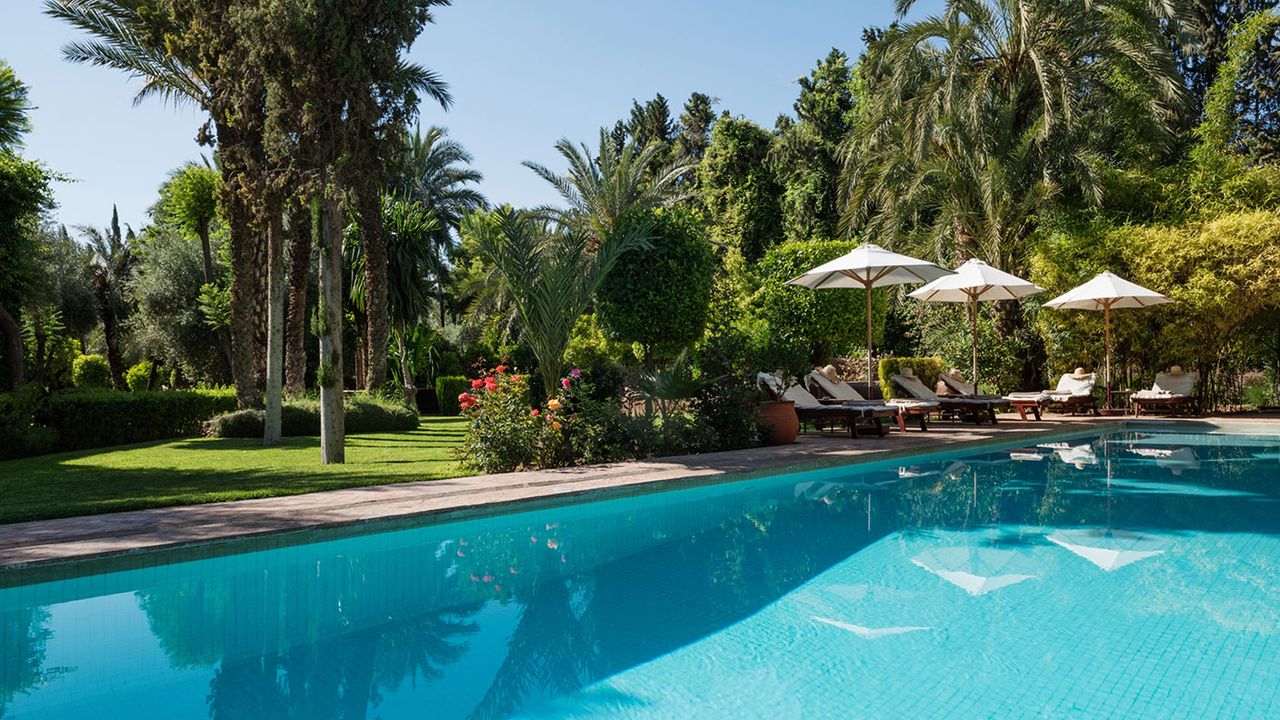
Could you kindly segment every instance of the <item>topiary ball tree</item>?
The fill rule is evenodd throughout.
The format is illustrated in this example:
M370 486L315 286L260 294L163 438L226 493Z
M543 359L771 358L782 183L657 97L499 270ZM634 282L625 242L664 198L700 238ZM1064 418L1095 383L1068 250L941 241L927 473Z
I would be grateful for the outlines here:
M777 334L807 347L810 362L816 364L829 360L833 355L849 353L865 347L865 297L863 289L833 289L815 290L785 284L791 279L853 250L858 243L845 241L815 241L786 242L771 248L756 266L761 286L753 302L759 314ZM873 291L872 305L873 335L877 342L883 337L887 300L885 291Z
M597 294L597 317L606 334L612 339L639 344L643 348L645 364L651 368L656 355L667 355L689 345L701 337L707 320L712 286L713 251L700 218L690 211L661 209L651 213L647 220L652 223L650 248L631 250L622 256L606 278Z

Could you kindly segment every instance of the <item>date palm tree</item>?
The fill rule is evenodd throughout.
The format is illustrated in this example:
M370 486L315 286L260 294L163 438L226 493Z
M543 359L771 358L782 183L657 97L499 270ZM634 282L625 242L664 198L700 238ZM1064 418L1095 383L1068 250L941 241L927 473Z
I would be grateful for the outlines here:
M445 325L446 287L449 280L449 256L456 244L456 236L464 216L474 211L487 209L487 200L472 185L482 182L483 174L470 166L474 157L458 142L448 138L445 128L431 126L425 133L419 128L406 138L405 148L392 189L398 198L416 203L429 211L436 220L435 229L430 236L430 248L434 257L430 276L441 325Z
M125 289L133 269L132 243L134 238L133 230L126 227L127 232L122 233L116 208L114 206L110 226L103 231L87 226L79 228L92 252L89 270L90 279L94 292L113 384L116 389L126 389L122 348L123 342L124 323L127 313Z
M1161 32L1162 23L1177 25L1180 18L1162 3L1131 0L948 0L942 13L890 29L869 48L862 70L870 86L861 123L843 144L844 166L842 181L846 229L891 238L922 231L937 243L940 256L950 249L960 258L975 256L1016 271L1038 214L1050 201L1067 193L1090 203L1100 199L1099 173L1105 157L1102 140L1092 127L1104 122L1106 99L1134 93L1145 96L1154 126L1169 130L1184 93L1172 54ZM915 6L915 0L897 0L900 18Z
M0 59L0 150L21 145L22 138L30 129L28 114L30 107L27 86L19 80L10 66Z

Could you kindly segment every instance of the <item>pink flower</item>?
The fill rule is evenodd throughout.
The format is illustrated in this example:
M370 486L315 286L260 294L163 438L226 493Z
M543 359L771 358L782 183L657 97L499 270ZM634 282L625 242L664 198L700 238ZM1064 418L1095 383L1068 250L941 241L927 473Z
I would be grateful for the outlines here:
M571 384L571 380L568 378L563 378L561 382L563 388L569 388Z
M580 369L574 367L569 373L572 378L576 379L580 378L582 374Z

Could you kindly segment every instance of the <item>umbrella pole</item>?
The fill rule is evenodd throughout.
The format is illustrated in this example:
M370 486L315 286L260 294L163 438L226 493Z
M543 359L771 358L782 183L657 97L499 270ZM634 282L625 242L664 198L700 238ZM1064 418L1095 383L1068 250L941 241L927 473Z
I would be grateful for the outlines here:
M866 399L870 400L872 397L872 381L873 377L872 368L872 326L871 303L871 282L868 280L864 282L865 292L866 330L867 352L867 394Z
M975 296L971 301L971 315L972 349L971 372L975 394L979 394L978 385L979 381L978 376L977 345L977 301Z
M1111 347L1110 324L1110 308L1111 304L1109 300L1104 306L1105 329L1106 361L1105 373L1106 381L1106 407L1108 410L1112 408L1111 381Z

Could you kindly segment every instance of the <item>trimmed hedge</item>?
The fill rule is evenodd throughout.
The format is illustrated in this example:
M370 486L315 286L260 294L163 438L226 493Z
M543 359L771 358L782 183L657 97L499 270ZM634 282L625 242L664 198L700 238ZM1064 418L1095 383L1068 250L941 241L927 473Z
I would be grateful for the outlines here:
M471 380L464 376L440 376L436 378L435 387L440 415L451 416L459 415L461 411L457 397L462 393L471 389Z
M57 450L87 449L187 436L198 435L205 420L217 414L234 410L236 405L234 390L219 390L122 392L107 390L77 390L50 395L41 421L58 433Z
M885 399L901 397L901 394L891 380L892 376L899 373L902 368L909 367L927 388L933 389L944 369L944 363L940 358L932 357L891 357L880 360L878 370L880 385Z
M35 384L28 384L14 393L0 393L0 460L30 456L52 451L56 445L58 435L52 429L33 424L33 420L42 402L41 391Z
M345 402L345 432L350 434L410 430L418 428L418 417L413 411L396 402L379 400L366 395L349 395ZM204 423L203 432L206 437L240 438L260 438L264 431L265 412L257 409L236 411L216 416ZM282 408L282 436L318 436L320 432L320 405L317 399L287 401Z

